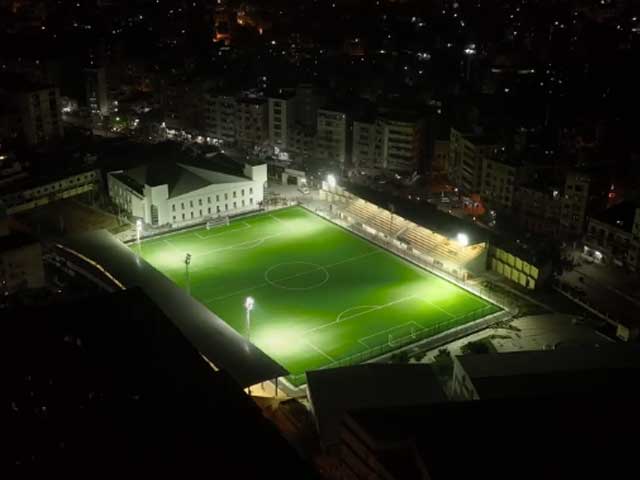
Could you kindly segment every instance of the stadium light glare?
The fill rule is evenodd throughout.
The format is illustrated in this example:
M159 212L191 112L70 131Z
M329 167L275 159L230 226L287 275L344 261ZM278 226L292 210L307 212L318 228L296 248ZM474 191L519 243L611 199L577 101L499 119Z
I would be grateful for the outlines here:
M469 245L469 238L467 234L462 233L458 233L457 236L457 241L461 246L465 247Z
M251 316L251 311L253 310L255 302L254 301L253 297L248 296L245 300L244 305L246 312L246 332L247 340L250 341Z
M329 187L331 188L335 188L337 184L336 178L333 174L329 174L327 177L327 182Z
M247 297L245 301L245 309L249 311L253 310L253 309L255 302L253 298L251 297Z

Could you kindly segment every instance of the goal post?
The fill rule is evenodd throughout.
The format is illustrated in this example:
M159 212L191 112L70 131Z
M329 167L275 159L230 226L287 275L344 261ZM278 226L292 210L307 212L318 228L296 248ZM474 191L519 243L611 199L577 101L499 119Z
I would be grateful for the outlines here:
M214 218L207 220L206 225L206 229L209 230L216 227L225 226L229 225L229 217L227 216L222 216L220 217Z

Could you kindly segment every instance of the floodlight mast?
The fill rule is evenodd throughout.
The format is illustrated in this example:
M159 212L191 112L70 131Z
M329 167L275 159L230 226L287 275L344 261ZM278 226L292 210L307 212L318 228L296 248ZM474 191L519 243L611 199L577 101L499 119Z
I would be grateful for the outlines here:
M186 290L189 295L190 293L190 273L189 268L191 261L192 257L190 253L186 253L184 261L185 265L186 283Z
M141 252L141 235L143 227L143 223L141 219L137 219L136 224L136 234L138 249L140 255Z
M253 298L248 296L245 300L244 306L246 311L246 332L247 340L250 341L251 318L250 316L252 311L254 307L255 302Z

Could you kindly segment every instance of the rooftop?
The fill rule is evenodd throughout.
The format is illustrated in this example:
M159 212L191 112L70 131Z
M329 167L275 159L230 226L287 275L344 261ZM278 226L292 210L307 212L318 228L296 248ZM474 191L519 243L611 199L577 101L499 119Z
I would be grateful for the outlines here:
M288 465L279 475L283 478L311 478L310 471L239 386L224 371L214 371L153 302L139 288L43 308L27 308L3 313L3 329L6 341L0 351L0 367L7 399L2 431L13 440L3 450L0 466L6 473L8 468L19 468L27 478L45 472L49 475L59 472L72 479L91 470L94 476L110 476L125 471L135 475L166 477L170 471L190 478L204 471L231 472L238 478L257 478L264 475L264 468L270 461Z
M604 390L600 395L587 395L546 398L456 402L417 407L370 409L351 412L344 423L344 430L355 435L389 474L381 478L449 480L465 478L519 479L562 478L625 478L630 465L615 458L634 458L635 444L625 440L634 437L640 423L634 414L638 396L616 396ZM367 462L367 467L373 468L373 462ZM372 473L371 478L380 478Z
M348 410L378 407L423 405L446 401L447 399L430 365L373 364L369 363L350 367L318 370L307 372L307 385L322 442L326 444L338 441L340 421Z
M477 354L457 356L456 360L461 366L470 378L481 399L519 396L538 396L553 393L575 393L595 391L598 386L612 391L623 392L630 388L638 390L635 385L628 385L628 379L640 373L640 348L633 346L607 345L596 348L578 348L547 351L530 351L495 354Z
M66 247L92 260L120 282L127 288L140 287L145 293L172 322L201 354L217 367L227 371L243 388L264 381L287 375L287 371L229 326L225 322L146 262L142 260L129 248L107 232L103 230L64 237L63 242Z
M391 203L396 214L414 223L450 239L456 239L459 232L464 232L468 236L470 245L486 242L492 233L472 223L441 211L431 204L422 204L418 205L406 199L384 192L377 191L365 186L347 184L343 187L353 194L383 208L387 209Z
M232 160L227 156L221 153L213 155L195 156L193 152L188 152L181 150L181 155L167 155L163 158L156 158L154 162L141 165L112 175L122 181L142 195L145 185L152 186L168 185L169 193L169 198L174 198L211 185L240 182L249 180L243 173L243 165Z

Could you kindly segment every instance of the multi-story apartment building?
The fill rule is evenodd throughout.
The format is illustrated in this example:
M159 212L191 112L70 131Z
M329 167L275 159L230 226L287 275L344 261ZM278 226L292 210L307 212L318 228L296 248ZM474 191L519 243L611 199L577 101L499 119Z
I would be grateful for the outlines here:
M16 130L24 143L30 146L36 146L60 140L63 136L63 130L61 118L61 109L59 88L53 86L39 85L28 82L16 76L3 75L0 79L0 103L15 111L20 124Z
M462 192L467 194L480 192L482 187L484 159L493 157L498 148L498 144L492 139L486 137L475 135L466 135L451 127L450 138L449 160L447 165L449 178Z
M368 121L362 120L353 122L353 144L352 158L354 166L362 168L368 168L375 167L377 155L376 154L376 129L375 120Z
M205 97L205 134L209 136L229 144L236 143L236 118L237 104L235 96L231 93L209 92Z
M313 129L309 129L301 126L296 126L291 129L288 135L288 142L287 151L289 154L291 160L303 162L309 159L315 152L314 146L315 142L315 133Z
M344 166L347 161L348 153L348 139L349 125L346 113L338 110L328 107L318 110L317 119L316 158L334 164Z
M587 232L585 238L584 253L599 263L614 263L620 266L624 266L634 271L638 269L640 242L640 209L635 202L621 202L589 218Z
M109 90L107 82L106 71L104 67L88 67L84 69L85 79L85 96L86 104L93 114L109 115L109 103L108 94Z
M295 122L295 93L290 91L281 91L275 93L271 93L268 98L268 114L269 140L272 145L281 149L287 150L289 147L289 138Z
M564 187L564 194L562 200L562 208L560 220L561 226L566 235L576 237L581 235L584 231L589 197L589 193L591 180L589 175L577 172L571 172L567 175Z
M435 173L440 173L447 172L447 168L449 159L450 142L447 138L447 140L435 140L434 145L433 152L431 160L431 171Z
M236 114L236 132L238 144L245 147L250 147L261 144L268 140L269 136L268 127L268 102L265 98L249 97L243 97L236 100L237 107Z
M525 168L521 164L503 159L484 157L483 162L483 170L481 192L481 196L491 207L509 210L512 208L517 187L520 182L525 175Z
M547 236L556 237L561 233L559 220L561 212L562 202L562 192L560 187L538 183L525 183L517 188L515 197L513 201L513 209L514 217L520 227L528 231Z
M424 163L424 121L417 115L405 112L386 112L373 120L357 121L353 123L353 164L363 168L375 168L399 172L412 172L420 170Z
M317 126L317 111L322 102L322 97L311 83L299 84L296 89L295 114L296 122L306 129L315 129Z
M412 112L389 111L381 115L376 122L376 133L377 165L385 169L397 172L413 172L423 169L425 150L425 126L424 119Z

